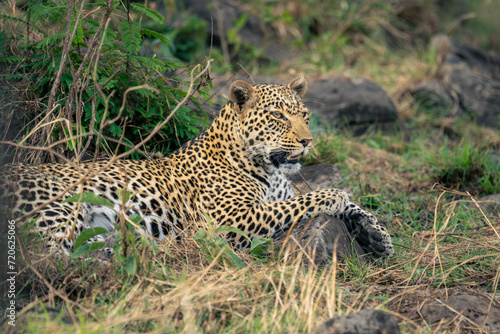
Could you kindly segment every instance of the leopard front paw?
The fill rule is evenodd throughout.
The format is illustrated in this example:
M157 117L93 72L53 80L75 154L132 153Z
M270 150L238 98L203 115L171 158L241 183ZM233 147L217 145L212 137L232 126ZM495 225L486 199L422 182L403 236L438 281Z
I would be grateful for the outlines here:
M354 234L355 239L366 252L375 254L380 257L390 257L394 252L394 250L391 237L383 224L379 223L375 218L369 219L372 217L363 217L357 222L358 226L357 230Z
M346 208L339 218L345 223L348 230L355 239L366 252L374 254L381 257L390 257L394 252L391 237L387 231L385 224L378 222L376 218L370 213L363 210L356 205L351 203Z

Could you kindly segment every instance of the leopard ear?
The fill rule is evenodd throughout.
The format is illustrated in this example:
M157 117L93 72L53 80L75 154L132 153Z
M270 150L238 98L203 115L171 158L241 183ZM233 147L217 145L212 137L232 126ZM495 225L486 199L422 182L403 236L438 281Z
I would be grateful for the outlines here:
M242 111L244 106L250 99L255 91L254 87L243 81L239 80L232 83L230 87L230 101L234 103L239 106L239 110Z
M288 84L288 88L292 89L294 91L301 97L303 97L307 90L307 83L303 75L293 80Z

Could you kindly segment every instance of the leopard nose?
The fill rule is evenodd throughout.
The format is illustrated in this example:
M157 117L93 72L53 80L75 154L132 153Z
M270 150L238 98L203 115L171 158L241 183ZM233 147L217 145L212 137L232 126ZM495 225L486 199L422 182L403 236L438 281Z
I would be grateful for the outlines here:
M309 145L312 141L312 139L303 139L299 141L301 142L300 143L305 147Z

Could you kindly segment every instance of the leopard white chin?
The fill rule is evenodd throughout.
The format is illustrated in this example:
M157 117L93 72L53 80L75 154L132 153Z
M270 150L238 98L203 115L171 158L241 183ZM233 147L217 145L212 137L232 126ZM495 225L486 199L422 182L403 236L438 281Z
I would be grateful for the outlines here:
M300 171L301 167L301 164L297 162L298 163L289 163L280 165L279 170L283 173L288 175L295 174Z

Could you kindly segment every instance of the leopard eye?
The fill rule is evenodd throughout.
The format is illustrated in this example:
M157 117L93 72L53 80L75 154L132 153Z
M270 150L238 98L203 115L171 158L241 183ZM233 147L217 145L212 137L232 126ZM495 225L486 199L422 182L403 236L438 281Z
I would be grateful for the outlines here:
M280 112L278 111L271 111L271 115L276 118L279 119L283 120L287 120L287 117Z

